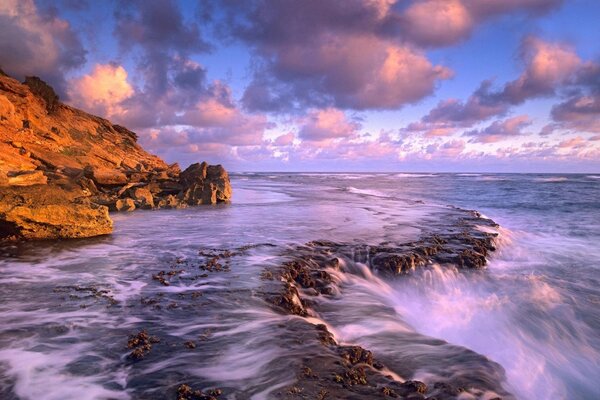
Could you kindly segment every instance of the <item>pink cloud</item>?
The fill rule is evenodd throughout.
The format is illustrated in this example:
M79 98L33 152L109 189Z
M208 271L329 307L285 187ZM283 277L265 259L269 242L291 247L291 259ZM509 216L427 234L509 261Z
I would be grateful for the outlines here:
M70 82L69 92L70 102L76 106L89 112L109 118L118 118L123 117L125 110L122 105L122 102L130 97L134 94L134 89L128 81L128 75L126 70L122 66L114 64L96 64L91 73L75 79Z
M496 121L484 129L465 132L464 135L473 137L472 142L487 143L494 143L518 136L524 135L523 130L526 127L532 124L531 119L526 115L520 115L508 119Z
M299 131L299 136L303 141L322 142L326 142L334 139L347 138L351 138L356 136L360 127L359 123L349 120L346 116L344 112L334 108L325 108L327 109L314 110L309 113L309 115L302 120L302 125Z
M292 145L295 138L295 134L291 132L286 134L278 136L273 142L275 146L288 146Z
M401 20L404 26L403 32L410 38L421 45L430 45L439 46L453 44L469 36L474 25L474 21L472 16L461 0L426 0L425 1L413 2L406 10L403 14Z
M499 96L506 98L509 102L518 104L530 98L553 94L558 86L567 82L579 71L583 64L574 49L564 44L547 42L535 37L529 37L524 40L522 47L522 56L526 66L525 70L519 78L506 84Z
M587 141L582 137L578 136L573 138L565 140L560 142L557 147L563 149L574 149L581 148L585 146Z

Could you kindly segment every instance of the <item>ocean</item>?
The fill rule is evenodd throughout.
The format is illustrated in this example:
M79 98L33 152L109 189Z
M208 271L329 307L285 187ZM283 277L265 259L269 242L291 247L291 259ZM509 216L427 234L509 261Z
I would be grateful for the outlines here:
M568 174L239 173L232 175L233 202L226 205L114 214L115 232L110 236L81 240L26 243L0 249L0 399L148 399L175 398L176 389L182 382L204 390L219 387L223 392L220 398L243 399L279 398L294 381L305 357L318 357L319 348L294 339L287 332L297 321L325 325L339 344L362 346L385 364L386 373L398 380L415 379L429 384L444 379L484 388L461 393L459 398L576 399L600 399L600 174ZM367 246L415 241L427 234L455 229L463 210L476 210L498 224L497 250L489 255L485 269L465 270L433 263L397 277L381 274L356 258L340 256L343 268L330 272L336 284L333 294L315 297L313 310L308 317L283 314L266 300L274 282L265 279L265 271L276 269L301 246L316 240ZM130 359L129 337L143 329L160 339L141 361ZM209 265L211 258L223 260Z

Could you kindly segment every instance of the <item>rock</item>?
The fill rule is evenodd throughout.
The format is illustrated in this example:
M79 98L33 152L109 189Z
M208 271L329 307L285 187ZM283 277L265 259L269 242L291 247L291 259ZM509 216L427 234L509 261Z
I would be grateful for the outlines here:
M172 195L169 195L162 199L158 202L157 207L161 209L169 209L178 208L182 207L182 205L176 197Z
M148 189L139 187L135 188L129 190L129 194L139 208L150 209L154 208L154 201L152 193Z
M209 204L228 201L232 195L227 172L220 166L209 166L206 162L194 164L182 172L178 164L168 165L158 157L147 152L138 144L136 133L124 127L61 103L54 90L38 77L27 77L24 83L0 73L0 223L2 229L0 236L20 239L43 238L81 237L104 234L110 231L111 221L106 215L106 209L129 211L139 208L180 208L188 205Z
M0 224L12 234L20 238L29 239L84 238L112 233L112 222L108 215L108 209L102 206L73 204L68 205L45 205L34 207L17 206L4 213L0 213Z
M123 194L127 192L130 188L144 185L143 183L135 182L130 182L121 188L117 193L117 197L119 197L123 196Z
M229 201L232 195L232 191L229 178L227 173L222 166L208 166L206 162L200 163L196 163L191 165L179 175L179 183L183 186L183 190L178 194L181 201L189 205L212 204Z
M157 173L152 178L152 180L157 181L167 181L171 179L167 171L160 171Z
M213 204L217 203L216 190L211 183L206 182L192 185L180 193L179 198L183 203L190 205L200 205Z
M105 207L80 201L83 193L79 190L69 191L46 185L37 185L26 187L13 187L2 191L0 198L0 239L5 240L18 239L46 239L69 238L82 238L108 234L112 232L112 222L108 215L108 209Z
M181 171L180 167L178 163L174 163L169 165L167 170L166 170L168 174L171 178L175 179L179 177L181 173Z
M207 179L215 185L217 201L229 201L232 196L232 190L228 174L224 168L220 164L215 166L208 166L207 171Z
M201 183L206 179L207 175L207 170L208 166L206 162L196 163L190 165L187 169L180 173L179 178L180 183L185 186L190 186L194 184Z
M8 177L6 172L0 170L0 186L4 186L8 185L9 182Z
M134 211L136 207L135 203L131 198L128 198L124 199L120 199L115 202L114 209L116 211L123 212L121 211L129 212Z
M112 169L95 167L87 166L84 170L84 175L88 178L92 179L96 185L101 186L108 186L123 185L127 183L127 179L126 175L122 172L116 169Z
M47 184L47 178L42 171L38 170L33 171L20 171L7 174L7 185L14 186L27 186L36 185Z
M17 123L18 118L16 118L14 106L5 95L0 95L0 122L5 121L9 123L13 123L13 124Z
M24 84L28 86L32 93L40 98L45 102L48 113L52 113L58 108L59 104L59 96L55 93L54 89L45 82L38 77L32 76L26 78Z

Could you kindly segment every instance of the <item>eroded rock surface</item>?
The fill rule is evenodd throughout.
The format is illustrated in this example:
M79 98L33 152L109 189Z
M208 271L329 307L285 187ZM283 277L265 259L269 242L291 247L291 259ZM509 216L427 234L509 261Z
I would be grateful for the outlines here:
M75 187L70 189L53 187L46 185L38 185L25 187L4 187L0 193L0 240L29 239L78 238L82 238L108 234L112 232L112 222L109 217L107 208L90 202L81 189Z
M0 195L0 239L41 239L86 237L110 233L113 226L106 211L132 211L136 209L179 208L195 205L228 202L231 197L231 188L228 174L221 165L211 166L203 162L194 164L182 172L177 164L168 165L158 157L147 152L137 143L137 135L128 129L61 103L53 89L38 77L27 77L24 84L0 73ZM38 193L45 193L43 204L35 199Z
M335 273L352 273L343 266L361 262L383 279L395 279L419 268L425 268L435 263L461 269L481 269L487 262L487 256L495 249L494 240L498 234L490 232L498 225L474 211L466 212L456 222L456 227L445 232L426 233L419 241L398 243L388 242L375 246L352 243L339 243L324 241L314 241L289 250L286 261L279 267L265 269L262 276L265 281L264 297L273 308L283 313L303 317L320 318L320 298L326 299L325 304L335 299L344 289L334 277ZM486 365L494 379L486 381L468 374L444 373L428 384L410 378L419 370L419 361L386 354L375 354L361 346L340 344L325 324L312 325L306 318L291 321L285 325L286 335L307 346L322 346L317 356L305 357L293 383L277 393L277 398L286 399L304 398L309 399L339 398L350 399L394 398L405 399L427 399L491 398L490 393L502 393L502 398L511 399L511 395L502 389L503 369L479 354L471 352L462 353L461 357L471 357L474 363ZM389 372L394 370L409 379L400 379Z

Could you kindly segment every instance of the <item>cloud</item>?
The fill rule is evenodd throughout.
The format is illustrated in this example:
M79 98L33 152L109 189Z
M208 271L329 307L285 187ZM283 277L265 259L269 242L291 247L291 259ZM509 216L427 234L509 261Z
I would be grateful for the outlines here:
M473 137L472 142L485 143L494 143L519 136L524 135L523 129L533 123L527 115L521 115L503 120L495 121L492 124L485 128L480 130L472 130L464 133L464 136L469 136Z
M585 94L572 97L565 101L553 106L551 113L553 119L563 127L580 131L591 132L600 132L600 94L592 95L586 95Z
M489 17L505 13L520 12L525 12L533 15L545 13L557 8L565 1L561 0L487 0L483 1L479 0L464 0L464 2L472 12L482 17Z
M467 128L491 118L507 114L511 108L531 99L553 96L570 87L593 82L597 72L592 63L582 61L573 48L563 43L555 42L548 42L536 37L529 36L524 39L521 45L520 59L523 64L523 70L519 77L495 89L491 80L484 80L465 102L457 99L449 99L441 101L417 122L408 125L402 130L407 133L421 133L428 137L452 134L462 128ZM575 96L571 102L566 102L554 108L553 113L556 120L570 121L574 125L592 127L596 124L583 114L595 114L595 102ZM546 126L542 132L547 135L559 126L555 124ZM585 103L589 105L577 108L576 105ZM485 140L491 141L492 137L488 135ZM531 2L531 6L541 3ZM578 125L573 121L579 119Z
M417 101L433 93L437 82L450 77L452 72L445 67L433 65L420 50L406 45L399 45L372 35L347 35L325 34L316 38L310 45L291 43L274 49L265 56L266 61L246 90L243 100L246 107L252 110L274 111L287 110L297 107L303 108L309 106L333 106L341 108L364 109L386 109L397 108L405 104Z
M473 17L463 2L459 0L424 0L426 1L413 2L400 17L403 33L411 40L420 45L427 46L444 46L456 43L468 37L470 34L475 22Z
M134 94L134 90L127 79L128 75L126 70L122 66L115 64L96 64L91 73L75 79L70 83L68 91L71 102L76 106L92 113L104 116L108 118L118 118L123 116L125 110L122 105L122 102L130 97Z
M554 126L569 129L586 132L592 132L596 133L600 132L600 64L594 63L586 63L579 73L576 82L576 90L560 103L553 106L551 111L551 115L554 121Z
M295 134L291 132L286 134L278 136L272 143L276 146L288 146L292 145L295 139Z
M7 73L20 79L30 75L40 76L54 86L63 98L66 91L64 75L69 71L83 65L86 60L86 52L77 36L66 21L49 12L44 13L38 10L33 0L5 0L0 3L0 66Z
M519 78L514 81L507 83L502 91L495 95L511 104L520 104L527 99L554 94L557 87L568 82L578 72L582 65L582 61L573 48L564 44L547 42L535 37L527 37L522 44L522 57L526 66L524 71Z
M454 99L443 100L425 116L423 118L423 122L430 123L437 123L450 122L458 126L468 126L472 124L506 112L508 108L507 104L490 95L491 81L484 81L476 91L464 102Z
M331 108L321 110L314 110L308 113L308 116L303 119L303 125L300 129L298 135L302 140L307 141L319 142L334 139L355 137L361 125L356 122L349 121L343 111Z

